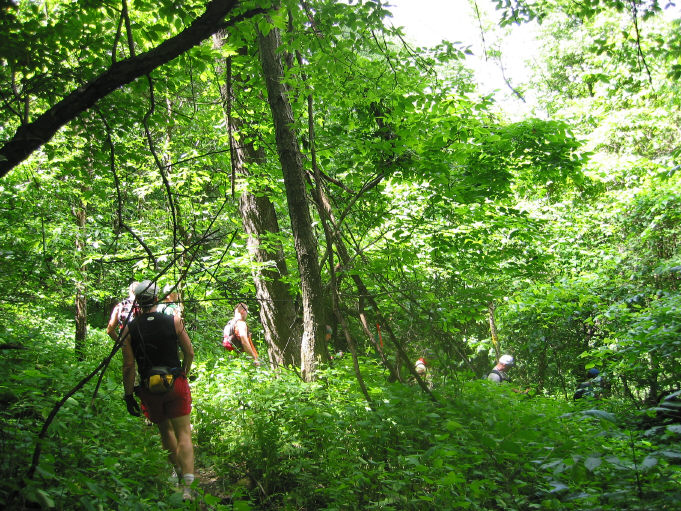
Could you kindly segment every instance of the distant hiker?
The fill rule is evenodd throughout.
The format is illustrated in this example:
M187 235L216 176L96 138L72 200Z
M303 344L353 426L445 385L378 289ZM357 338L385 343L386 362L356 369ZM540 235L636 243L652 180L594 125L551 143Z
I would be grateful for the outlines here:
M169 315L178 315L182 318L182 306L179 300L179 295L175 288L172 284L169 284L164 287L163 292L165 296L164 301L157 306L157 311Z
M133 393L136 391L149 413L150 420L158 426L163 446L168 453L168 459L174 468L178 483L183 482L183 499L192 499L190 487L194 479L194 457L190 425L191 393L187 378L194 356L193 346L180 317L167 315L157 312L157 286L146 279L135 287L135 297L142 311L124 329L122 335L124 399L129 413L134 416L140 416L140 409ZM142 382L137 390L134 386L136 367ZM178 345L183 354L183 361L179 360Z
M115 306L110 317L110 319L106 329L107 333L114 341L118 341L119 332L122 331L126 323L133 320L135 313L133 307L135 299L134 290L138 283L134 282L129 286L128 293L129 293L128 298L123 300Z
M226 325L223 332L223 346L228 350L235 350L246 353L251 356L254 360L255 365L260 365L257 351L252 341L252 337L246 322L248 311L247 305L243 303L239 303L235 309L233 318Z
M588 379L580 383L573 397L574 401L585 397L597 399L601 397L602 389L601 387L602 379L597 368L592 368L587 371Z
M515 365L514 358L510 355L505 354L500 357L498 362L491 371L488 376L487 379L494 382L501 383L510 380L506 372Z
M422 358L417 359L414 365L414 371L426 386L430 389L432 389L434 384L431 373L429 370L429 365L425 358L421 357ZM417 383L416 377L410 376L408 380L412 385Z

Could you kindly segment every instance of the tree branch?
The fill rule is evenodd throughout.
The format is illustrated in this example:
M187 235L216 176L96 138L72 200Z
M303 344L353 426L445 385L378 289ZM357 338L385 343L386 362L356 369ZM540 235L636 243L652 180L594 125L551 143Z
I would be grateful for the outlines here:
M221 28L266 11L265 9L254 9L246 12L225 22L224 18L241 4L238 0L212 0L208 4L204 13L195 20L188 28L149 51L112 64L109 68L92 81L76 89L41 115L33 122L19 127L13 137L0 148L0 178L27 158L56 134L58 130L81 113L89 109L98 101L117 89L169 62L200 43Z
M653 85L652 76L643 52L641 46L641 36L638 21L638 8L637 3L633 0L631 0L631 4L632 20L634 27L636 35L636 41L637 57L644 68L647 74L648 78L650 84Z
M116 190L117 202L117 216L118 226L126 230L145 250L154 269L157 269L157 260L150 248L146 244L123 220L122 215L122 201L120 189L120 185L116 170L115 161L115 150L112 137L111 136L111 129L104 115L103 116L100 111L100 116L105 126L107 143L108 143L110 150L110 169L112 173Z

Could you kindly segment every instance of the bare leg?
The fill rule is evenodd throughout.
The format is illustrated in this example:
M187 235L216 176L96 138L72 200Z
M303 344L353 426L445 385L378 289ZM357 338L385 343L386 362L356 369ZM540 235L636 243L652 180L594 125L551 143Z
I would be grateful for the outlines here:
M183 484L184 499L192 499L190 487L194 480L194 459L193 446L191 436L191 427L189 415L166 420L158 424L159 431L161 436L162 444L168 453L168 459L173 465L178 476L178 483Z
M194 455L191 434L190 416L186 415L169 420L172 434L174 448L175 453L183 474L194 474ZM164 442L164 447L170 451Z
M170 419L167 419L162 422L157 424L161 438L162 445L168 453L169 460L172 462L177 462L177 452L178 444L174 429Z
M171 420L166 420L163 422L158 424L158 428L161 436L162 445L168 453L168 460L171 464L177 477L177 483L180 484L182 477L182 470L177 451L178 449L178 444L176 435Z

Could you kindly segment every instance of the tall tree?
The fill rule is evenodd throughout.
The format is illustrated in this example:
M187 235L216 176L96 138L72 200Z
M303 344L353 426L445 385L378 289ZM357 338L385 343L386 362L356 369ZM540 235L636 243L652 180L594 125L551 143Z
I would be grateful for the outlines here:
M274 27L267 27L271 28L267 34L261 32L258 37L258 44L264 77L275 130L276 143L285 183L288 207L294 238L302 291L303 323L303 335L301 343L301 372L305 380L309 381L315 378L318 363L326 361L328 356L324 341L325 329L325 317L321 277L317 249L317 243L314 235L307 196L305 177L297 136L294 127L295 122L287 88L283 82L284 70L281 57L280 44L280 31Z
M246 188L239 198L239 209L244 229L248 236L248 248L254 263L252 271L259 308L260 318L268 348L270 362L275 366L292 364L297 367L300 363L301 324L297 319L293 296L286 280L289 275L287 264L279 237L280 231L275 208L268 196L272 190L251 190ZM247 114L245 98L238 95L238 90L246 87L246 78L239 75L245 71L233 72L233 57L221 58L217 68L218 74L223 76L224 82L219 86L225 116L228 127L230 155L234 181L237 175L247 179L250 174L258 171L259 165L264 163L266 157L263 145L256 146L261 136L253 127L249 127L244 120ZM224 47L226 34L221 30L213 38L215 47L220 48Z

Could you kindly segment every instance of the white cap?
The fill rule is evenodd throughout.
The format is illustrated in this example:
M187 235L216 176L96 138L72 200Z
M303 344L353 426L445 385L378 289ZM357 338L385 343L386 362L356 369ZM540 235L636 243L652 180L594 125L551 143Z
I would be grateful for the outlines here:
M513 366L514 364L514 360L513 356L507 354L500 356L499 363L502 364L509 366Z
M149 280L144 280L136 285L134 292L138 303L143 307L153 305L156 299L157 295L158 289L157 285Z

